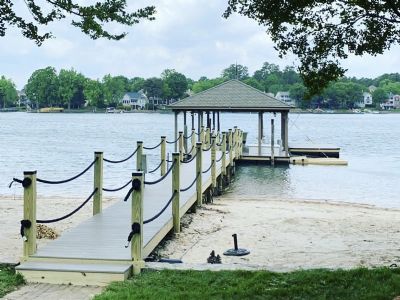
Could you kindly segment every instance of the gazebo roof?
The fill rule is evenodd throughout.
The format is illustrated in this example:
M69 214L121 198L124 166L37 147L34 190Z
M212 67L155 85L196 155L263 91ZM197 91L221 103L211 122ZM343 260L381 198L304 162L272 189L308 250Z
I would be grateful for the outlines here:
M234 79L225 82L212 88L186 98L174 103L169 106L172 110L177 111L195 110L212 111L268 111L273 112L286 111L290 110L291 106L252 87L238 80Z

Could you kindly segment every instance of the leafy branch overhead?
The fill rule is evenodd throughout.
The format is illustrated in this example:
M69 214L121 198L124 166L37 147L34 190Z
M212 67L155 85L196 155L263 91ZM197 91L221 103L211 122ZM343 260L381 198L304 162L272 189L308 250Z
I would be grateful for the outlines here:
M352 1L342 0L331 1L317 0L286 1L276 0L229 0L227 9L224 14L226 18L235 12L255 20L261 25L265 26L273 41L281 57L289 53L295 54L300 62L299 71L308 90L309 95L315 95L322 91L330 82L343 76L346 71L341 65L342 60L347 59L350 54L361 56L366 54L375 55L381 54L392 46L400 42L400 0L375 1L369 0L356 0Z
M71 0L45 0L41 1L35 0L24 0L25 3L32 17L32 20L27 20L16 12L17 11L12 0L2 0L0 3L0 36L5 36L7 30L10 26L19 28L24 36L35 41L39 45L52 36L51 32L40 32L41 25L45 25L65 18L69 16L73 17L71 24L79 29L93 39L104 38L112 40L119 40L125 37L127 33L123 32L117 34L111 33L105 29L105 24L114 23L130 26L139 23L142 19L154 20L155 10L155 6L148 6L137 10L133 12L127 12L127 5L126 0L111 0L99 1L91 5L81 5Z

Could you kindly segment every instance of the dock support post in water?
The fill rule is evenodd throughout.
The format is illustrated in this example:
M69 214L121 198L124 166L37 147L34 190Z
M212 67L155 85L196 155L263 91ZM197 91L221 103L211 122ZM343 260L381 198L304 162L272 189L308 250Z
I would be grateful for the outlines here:
M185 152L184 144L184 140L183 133L182 131L179 131L179 147L180 161L183 161L183 156Z
M32 171L28 172L24 172L24 181L23 185L24 189L24 213L23 215L24 221L30 221L30 226L24 226L23 253L24 259L26 259L31 255L35 253L37 249L36 240L37 229L36 224L36 205L37 193L36 184L37 186L36 177L36 171Z
M137 145L136 162L136 170L138 171L142 171L142 167L143 151L143 142L141 141L137 141Z
M191 135L191 149L190 154L193 155L195 154L195 149L196 145L195 136L196 136L195 134L195 130L193 127Z
M275 129L274 124L274 120L272 117L271 122L271 165L274 166L275 164L274 142L274 133Z
M200 206L202 205L202 143L200 142L199 141L196 145L196 174L197 178L196 183L197 205Z
M261 147L263 135L263 130L262 126L263 120L263 113L261 112L259 112L258 117L258 156L261 156L262 151Z
M102 212L102 203L103 181L103 152L95 152L94 176L94 190L97 189L96 193L94 194L93 201L93 215L95 215Z
M144 176L143 172L136 172L132 174L132 186L133 188L131 206L131 213L132 231L133 235L131 243L131 255L133 267L133 274L139 274L144 266L144 263L142 255L143 245L143 200L144 180Z
M281 140L283 149L285 152L285 156L289 156L288 149L289 148L288 145L288 112L281 112Z
M180 153L173 153L172 155L174 166L172 170L172 191L173 195L175 192L175 195L172 201L172 209L173 223L174 233L179 233L180 231Z
M213 135L211 138L211 162L212 166L211 169L212 187L213 192L214 192L217 186L216 181L216 137Z
M161 176L164 176L166 172L167 161L166 160L166 136L161 136L161 170Z

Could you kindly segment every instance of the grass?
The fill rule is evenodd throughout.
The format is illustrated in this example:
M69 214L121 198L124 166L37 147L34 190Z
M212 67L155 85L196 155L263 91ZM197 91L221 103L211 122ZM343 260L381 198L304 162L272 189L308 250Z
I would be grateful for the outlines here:
M0 264L0 298L2 297L8 293L14 290L20 285L24 283L24 278L20 275L15 273L15 268L10 265Z
M117 299L353 299L393 299L400 294L400 269L379 268L374 270L361 268L346 271L342 270L331 271L327 270L319 270L299 271L288 273L275 273L264 271L223 271L219 272L201 271L173 271L169 270L159 271L145 271L139 276L124 282L113 283L107 287L103 293L95 297L94 300Z

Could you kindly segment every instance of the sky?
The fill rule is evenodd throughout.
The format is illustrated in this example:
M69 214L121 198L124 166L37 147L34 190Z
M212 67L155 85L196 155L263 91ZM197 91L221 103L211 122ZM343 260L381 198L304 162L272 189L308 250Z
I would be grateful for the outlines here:
M0 74L12 79L19 89L23 88L33 71L53 65L57 70L72 68L93 79L101 78L106 74L123 75L129 78L137 76L146 78L160 75L164 69L171 68L195 80L202 76L213 78L219 76L224 68L235 62L248 67L250 74L261 67L264 62L274 63L282 67L296 65L296 58L290 55L280 60L277 52L273 47L273 43L263 28L254 21L236 14L225 20L222 15L227 5L227 0L137 0L128 2L131 9L152 5L157 7L156 21L144 21L132 27L112 26L110 30L126 31L130 34L122 41L92 40L77 29L69 25L70 19L52 24L46 28L54 34L55 38L47 41L40 48L31 40L24 38L18 29L11 28L4 37L0 37ZM395 47L380 56L351 57L343 64L348 70L346 75L360 77L375 77L385 73L400 72L400 47ZM22 16L31 17L22 0L16 0L15 6Z

